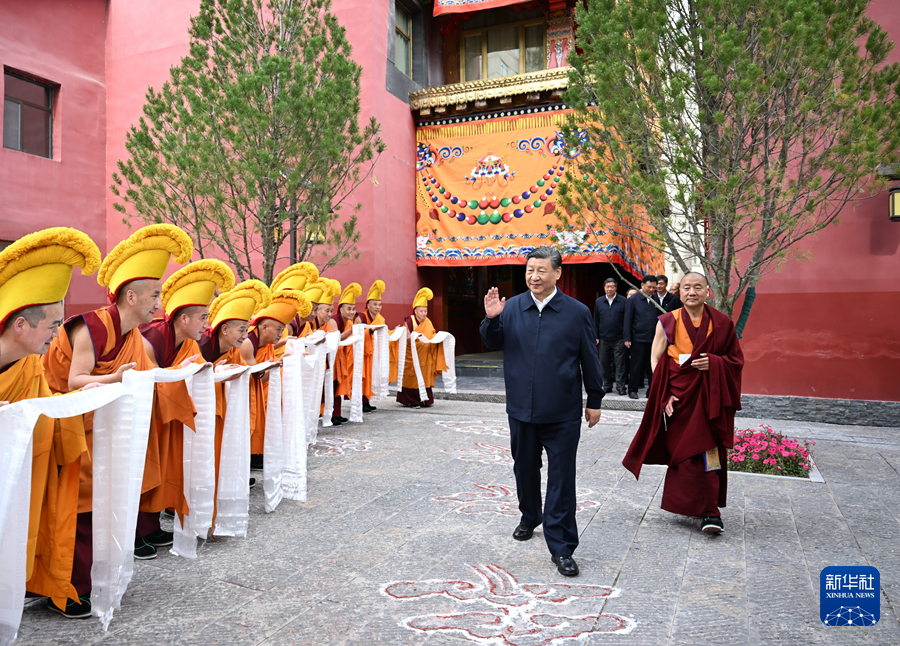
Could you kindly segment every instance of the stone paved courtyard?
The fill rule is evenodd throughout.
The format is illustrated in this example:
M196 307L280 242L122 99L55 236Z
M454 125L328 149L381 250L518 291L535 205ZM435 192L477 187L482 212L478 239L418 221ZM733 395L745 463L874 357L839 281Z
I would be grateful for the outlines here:
M640 413L609 410L594 429L583 428L578 464L580 546L575 555L583 573L576 579L561 578L551 563L540 529L531 541L519 544L510 537L518 519L506 421L502 404L440 401L430 410L408 411L386 402L361 425L348 424L322 433L309 458L309 500L303 504L285 500L274 514L264 514L261 487L251 492L251 521L249 537L206 542L195 561L161 553L157 560L135 563L135 576L106 634L97 620L66 620L48 611L43 600L28 602L17 644L231 644L368 645L563 644L900 644L900 429L821 425L771 421L774 429L817 442L813 456L826 483L731 475L723 536L711 537L698 531L699 522L660 511L663 467L647 467L638 482L619 464L640 420ZM874 627L825 628L819 620L819 572L827 565L874 565L881 573L881 621ZM763 420L739 420L738 428L754 427Z

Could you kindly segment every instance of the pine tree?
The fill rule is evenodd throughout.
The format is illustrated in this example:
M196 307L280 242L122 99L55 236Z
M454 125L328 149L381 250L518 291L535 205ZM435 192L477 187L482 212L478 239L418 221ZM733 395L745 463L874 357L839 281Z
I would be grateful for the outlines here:
M579 52L568 57L573 67L565 100L577 110L576 126L586 130L593 147L577 160L580 172L561 190L563 206L580 217L570 218L578 228L606 230L633 244L639 241L665 251L679 269L689 271L693 259L698 259L710 281L717 308L731 316L736 300L766 272L806 253L798 243L835 222L845 204L878 191L877 167L891 161L900 141L898 89L900 65L886 63L893 44L879 26L866 16L868 0L591 0L577 10Z
M361 204L349 204L351 192L366 179L385 146L379 136L380 126L374 118L359 128L361 67L350 58L351 48L343 28L330 10L329 0L212 0L202 0L199 14L191 19L189 54L174 68L159 92L150 87L139 123L131 128L126 138L127 159L119 161L111 189L120 200L113 206L125 216L146 223L168 222L181 227L190 234L201 257L212 255L229 260L240 279L257 278L271 284L277 259L288 258L293 262L311 258L324 268L358 255L355 248L360 236L356 226Z

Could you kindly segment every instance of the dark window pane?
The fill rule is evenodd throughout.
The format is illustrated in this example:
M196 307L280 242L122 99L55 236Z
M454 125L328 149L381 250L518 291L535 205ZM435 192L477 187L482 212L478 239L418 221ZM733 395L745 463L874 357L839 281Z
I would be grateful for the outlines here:
M544 65L544 47L543 24L525 27L525 52L526 72L533 72L543 69Z
M398 69L408 76L411 76L410 61L411 48L409 39L404 34L397 30L395 34L395 63Z
M466 72L465 81L480 80L482 75L482 35L476 35L474 36L469 36L465 38L465 60Z
M488 78L504 77L519 74L519 27L508 27L492 30L487 33L487 73Z
M405 35L410 35L411 29L411 17L408 11L398 3L395 3L395 21L396 27L402 31Z
M20 131L20 103L5 98L4 102L3 125L3 147L15 150L21 150Z
M50 158L50 145L51 117L50 113L27 105L21 105L21 150L27 153Z
M10 97L15 98L42 107L49 109L50 107L48 87L16 77L9 74L5 74L4 84L5 84L4 95Z

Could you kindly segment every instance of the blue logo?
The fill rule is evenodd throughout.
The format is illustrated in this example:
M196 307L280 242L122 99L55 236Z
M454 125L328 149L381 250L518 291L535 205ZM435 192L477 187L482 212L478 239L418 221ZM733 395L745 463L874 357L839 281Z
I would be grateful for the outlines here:
M873 626L880 620L880 573L874 566L831 566L823 569L820 576L820 619L826 626Z

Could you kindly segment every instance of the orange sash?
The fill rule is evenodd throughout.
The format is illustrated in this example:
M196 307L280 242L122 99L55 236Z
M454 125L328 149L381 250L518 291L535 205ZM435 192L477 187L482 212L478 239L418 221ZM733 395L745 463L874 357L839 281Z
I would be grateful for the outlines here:
M335 358L334 373L334 379L339 383L335 389L335 396L345 396L350 397L352 392L352 388L353 366L354 362L353 355L353 345L338 347ZM342 333L352 329L353 321L344 321L344 327Z
M268 388L268 380L257 379L251 376L250 381L250 398L251 454L263 454L266 420ZM255 356L257 364L275 360L276 352L273 343L257 348Z

